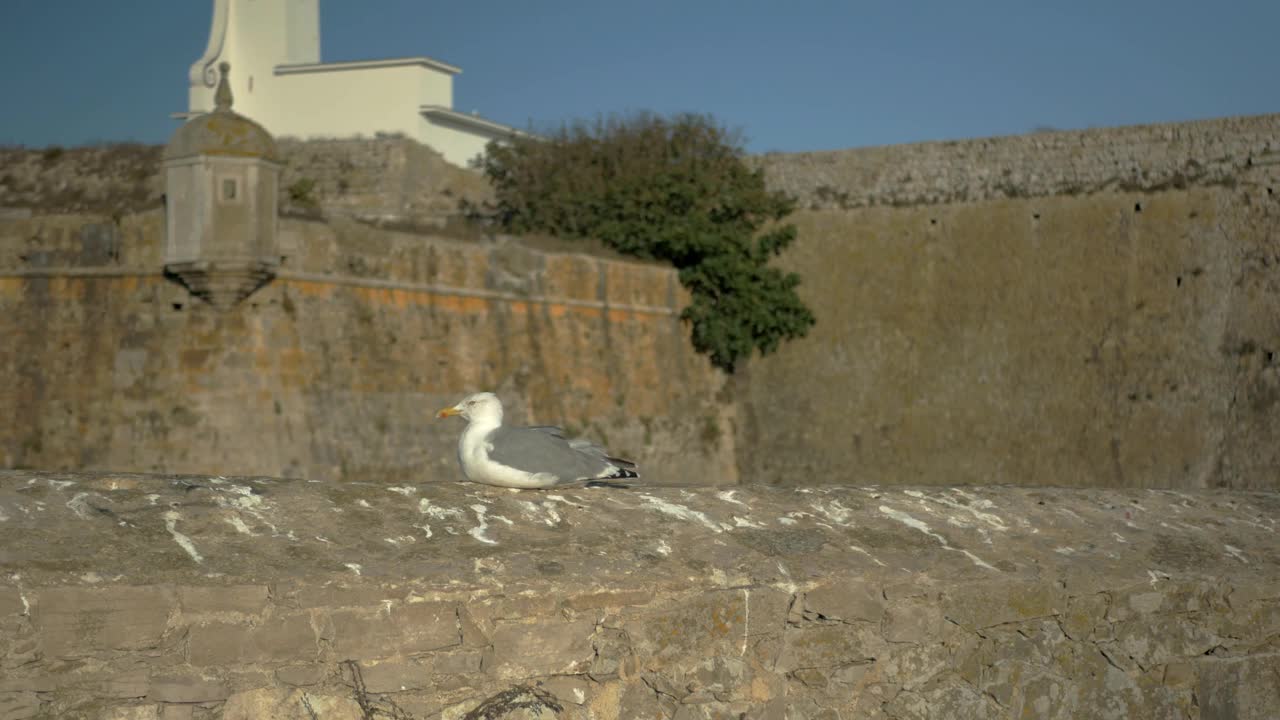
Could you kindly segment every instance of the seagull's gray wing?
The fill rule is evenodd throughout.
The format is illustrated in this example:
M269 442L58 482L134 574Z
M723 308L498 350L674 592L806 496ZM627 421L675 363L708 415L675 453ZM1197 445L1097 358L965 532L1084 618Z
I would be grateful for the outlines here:
M583 450L564 438L562 430L549 426L527 427L504 427L492 431L486 439L492 448L489 452L490 459L503 465L527 472L552 474L561 482L567 483L596 478L604 474L612 463L602 454Z
M584 438L569 439L564 429L558 426L544 425L528 426L522 429L544 432L557 438L566 440L569 446L574 449L600 458L620 468L627 469L633 469L637 466L634 462L610 456L607 449Z

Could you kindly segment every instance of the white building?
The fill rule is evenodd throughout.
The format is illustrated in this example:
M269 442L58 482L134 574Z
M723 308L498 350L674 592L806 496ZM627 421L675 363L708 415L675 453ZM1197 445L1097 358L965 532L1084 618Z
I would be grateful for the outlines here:
M304 138L370 136L380 133L400 133L440 151L449 162L464 166L483 151L487 142L519 132L510 127L474 115L453 111L453 79L462 69L427 57L328 63L321 62L319 0L214 0L211 31L205 53L189 69L189 112L177 115L184 118L212 111L221 62L231 63L230 81L238 112L261 124L274 135Z

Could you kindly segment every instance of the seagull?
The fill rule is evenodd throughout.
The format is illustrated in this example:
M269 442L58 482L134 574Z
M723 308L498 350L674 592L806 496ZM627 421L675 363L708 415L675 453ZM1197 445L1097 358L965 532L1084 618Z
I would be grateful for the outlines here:
M491 392L480 392L466 397L454 406L440 410L436 417L461 416L469 422L458 442L459 463L464 474L472 482L512 488L532 489L584 483L610 486L613 480L639 478L635 463L609 456L606 449L585 440L568 440L561 428L553 426L510 427L502 425L504 409L499 398Z

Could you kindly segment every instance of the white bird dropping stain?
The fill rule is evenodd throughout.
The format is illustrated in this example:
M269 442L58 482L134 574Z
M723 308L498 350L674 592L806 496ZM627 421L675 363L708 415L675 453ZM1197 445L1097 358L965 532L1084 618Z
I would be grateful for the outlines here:
M723 501L733 503L745 507L749 507L745 502L736 499L735 496L737 491L733 490L727 490L716 493L716 496Z
M950 546L944 537L931 530L927 524L906 513L894 509L887 506L880 506L879 511L887 516L923 533L937 540L941 545L943 549L959 552L965 555L977 566L992 570L998 570L979 558L971 552L967 550Z
M177 521L181 519L180 513L171 510L164 513L164 517L166 528L173 536L178 545L198 564L202 563L203 559L196 549L191 539L187 536L176 529Z
M455 508L446 508L434 505L426 498L419 499L418 508L419 512L435 520L443 520L450 517L462 519L462 512Z
M90 508L86 500L90 493L86 492L82 492L74 495L70 500L65 503L66 507L72 510L76 516L82 519L88 519L90 516L88 512Z
M489 526L486 519L487 507L478 503L469 507L476 513L479 525L469 530L469 534L477 540L485 544L496 545L497 541L488 538L485 533Z
M703 525L717 534L723 532L723 528L718 524L714 522L705 514L682 505L671 503L650 495L641 495L641 497L649 507L669 516L688 521L695 521Z
M358 576L362 575L362 566L358 563L345 563L344 566L351 570L354 574Z

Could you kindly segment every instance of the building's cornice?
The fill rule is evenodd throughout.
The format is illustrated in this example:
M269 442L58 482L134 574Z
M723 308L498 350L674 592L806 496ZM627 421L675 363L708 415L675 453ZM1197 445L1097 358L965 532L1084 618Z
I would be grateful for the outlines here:
M497 137L514 135L525 137L531 136L530 133L493 121L475 114L464 113L439 105L424 105L419 107L419 112L429 119L441 121L447 124L463 127L468 130L481 132L493 135Z
M275 75L307 74L312 73L335 72L409 66L418 66L456 76L462 72L461 68L430 58L420 56L374 60L278 65L274 69Z

